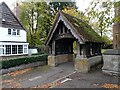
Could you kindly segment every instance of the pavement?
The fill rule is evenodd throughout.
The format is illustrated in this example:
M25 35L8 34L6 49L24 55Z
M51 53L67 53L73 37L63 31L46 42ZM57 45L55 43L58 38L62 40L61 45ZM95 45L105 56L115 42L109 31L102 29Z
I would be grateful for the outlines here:
M46 61L40 62L42 61L38 62L35 62L27 64L24 64L17 66L6 69L0 69L0 75L6 74L7 73L14 72L18 70L22 70L28 68L36 67L39 66L46 65L47 62Z
M64 76L74 72L73 63L71 62L67 63L65 63L56 67L51 67L46 65L44 66L36 67L26 71L26 70L18 72L9 73L2 76L2 87L5 88L30 88L34 87L38 85L41 85L49 83L55 81L57 79L64 77ZM25 71L27 72L24 72Z
M45 65L46 66L42 66L31 68L30 68L16 72L9 73L4 75L2 75L2 88L112 88L118 88L118 87L120 84L120 77L106 75L102 73L100 65L95 68L92 69L91 72L87 73L87 74L76 72L74 69L74 63L72 62L68 62L63 64L56 66L58 67L52 67Z
M103 74L102 70L99 68L95 68L97 69L93 70L90 72L86 74L82 73L76 73L70 76L69 75L69 79L72 79L69 81L64 82L66 83L60 84L61 85L54 87L57 88L114 88L118 89L119 87L119 90L120 90L120 77L112 76L105 74Z

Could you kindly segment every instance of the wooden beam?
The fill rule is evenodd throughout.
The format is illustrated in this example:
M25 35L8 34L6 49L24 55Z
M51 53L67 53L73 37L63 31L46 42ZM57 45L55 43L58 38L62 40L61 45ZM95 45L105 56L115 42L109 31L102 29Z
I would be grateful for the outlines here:
M52 54L52 45L50 45L48 46L49 54Z
M77 49L77 56L81 55L80 54L80 45L78 41L76 41Z
M85 49L86 47L86 56L89 57L91 56L90 51L90 45L91 44L87 43Z
M55 55L56 54L55 49L55 41L53 41L52 46L52 55Z
M83 46L83 57L86 58L86 47L84 43Z
M62 27L63 30L64 35L65 33L65 26L63 24L63 29Z

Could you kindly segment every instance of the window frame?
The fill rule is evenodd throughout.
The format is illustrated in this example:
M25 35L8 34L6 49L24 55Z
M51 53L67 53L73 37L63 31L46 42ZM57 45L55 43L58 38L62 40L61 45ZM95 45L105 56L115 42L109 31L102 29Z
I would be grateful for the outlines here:
M8 29L8 35L11 35L12 33L12 31L9 27ZM9 32L10 29L10 34Z
M13 54L11 52L12 47L11 49L11 45L5 45L6 53L4 54L9 55ZM8 47L7 48L7 46L8 46Z
M13 29L12 31L12 35L16 35L15 36L17 35L16 29Z
M20 36L20 29L14 29L8 28L8 35L16 36Z
M24 52L22 53L27 54L28 52L28 45L23 45L24 47Z
M18 45L18 54L23 54L23 46L24 45ZM22 46L22 48L20 47L21 46Z
M17 29L17 35L20 35L20 31L21 30Z
M3 55L4 55L4 45L0 45L0 49L2 52L1 51L0 56Z
M17 51L18 47L17 49L17 45L12 45L12 54L18 54ZM13 46L14 46L14 47L13 48Z

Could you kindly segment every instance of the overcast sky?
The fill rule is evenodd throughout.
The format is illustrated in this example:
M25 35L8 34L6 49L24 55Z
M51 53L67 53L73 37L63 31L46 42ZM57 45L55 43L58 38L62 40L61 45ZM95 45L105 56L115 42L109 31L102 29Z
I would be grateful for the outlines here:
M93 0L75 0L77 5L79 8L78 9L82 11L84 11L89 5L89 3ZM15 4L16 1L22 1L20 0L0 0L0 2L4 2L3 1L12 9L12 8Z

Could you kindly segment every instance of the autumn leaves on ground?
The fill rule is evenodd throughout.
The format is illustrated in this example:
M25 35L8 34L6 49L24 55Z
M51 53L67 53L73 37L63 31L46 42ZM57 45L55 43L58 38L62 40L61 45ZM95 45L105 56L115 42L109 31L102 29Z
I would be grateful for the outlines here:
M11 88L20 88L21 86L21 85L17 80L16 82L15 78L11 79L13 80L4 80L3 79L2 84L6 84L4 83L11 85ZM7 75L9 76L13 76L14 77L21 74L23 74L31 70L33 68L28 68L26 69L17 71L8 73Z
M30 68L22 70L21 70L9 73L4 76L10 76L14 78L9 80L4 80L3 79L2 84L6 84L11 86L11 88L21 88L22 87L20 81L23 81L21 80L23 79L20 80L20 78L17 82L16 77L17 76L18 76L26 73L32 70L34 68ZM48 83L44 83L41 85L42 84L38 85L37 85L31 88L51 88L59 86L65 83L60 83L62 82L61 79L59 80ZM98 86L102 88L109 88L120 89L120 85L109 83L104 83L100 85L96 84L93 85Z

